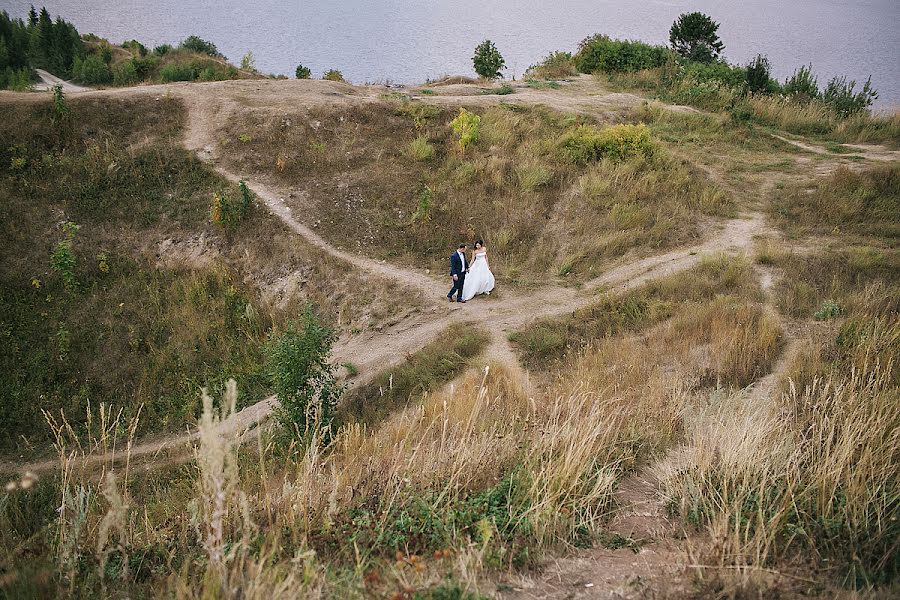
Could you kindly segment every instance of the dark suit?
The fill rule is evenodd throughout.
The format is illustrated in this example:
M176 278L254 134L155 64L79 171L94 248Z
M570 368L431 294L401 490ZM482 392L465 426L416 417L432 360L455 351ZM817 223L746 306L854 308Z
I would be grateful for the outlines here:
M461 257L459 252L454 252L450 258L450 268L451 277L456 276L453 282L453 287L448 294L448 298L452 299L455 293L458 301L462 299L463 287L467 268L468 266L464 253Z

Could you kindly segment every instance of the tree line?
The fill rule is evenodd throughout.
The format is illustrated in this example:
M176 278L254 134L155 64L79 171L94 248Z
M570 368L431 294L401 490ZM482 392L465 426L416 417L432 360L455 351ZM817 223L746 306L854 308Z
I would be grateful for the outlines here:
M26 19L14 19L5 11L0 11L0 88L26 89L34 79L34 69L41 68L61 77L69 77L76 58L84 55L85 49L80 35L74 26L58 16L54 21L45 7L38 11L32 5Z

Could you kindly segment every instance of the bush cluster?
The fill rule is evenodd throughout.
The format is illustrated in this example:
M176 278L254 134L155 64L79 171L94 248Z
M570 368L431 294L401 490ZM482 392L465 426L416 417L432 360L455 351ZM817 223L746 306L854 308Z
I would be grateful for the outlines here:
M461 150L465 151L467 147L477 142L479 138L480 134L481 116L462 108L457 116L452 120L450 124L454 132L458 137L458 143Z
M608 35L596 34L582 41L574 58L575 64L580 72L591 73L598 71L609 73L630 72L659 67L666 63L672 53L663 46L656 46L636 41L622 40L613 40Z
M559 149L566 162L582 165L605 158L620 160L638 156L650 157L655 153L656 148L647 126L642 124L638 125L623 124L601 129L588 125L581 125L564 134L559 141Z

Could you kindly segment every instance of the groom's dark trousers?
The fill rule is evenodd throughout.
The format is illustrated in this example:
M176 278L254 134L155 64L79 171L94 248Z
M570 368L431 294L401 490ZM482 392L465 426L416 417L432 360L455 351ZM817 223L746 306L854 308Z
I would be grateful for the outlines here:
M447 295L449 299L453 299L455 293L458 301L462 299L463 287L466 274L464 259L460 257L459 252L455 252L450 256L451 277L456 276L456 277L453 281L453 287Z

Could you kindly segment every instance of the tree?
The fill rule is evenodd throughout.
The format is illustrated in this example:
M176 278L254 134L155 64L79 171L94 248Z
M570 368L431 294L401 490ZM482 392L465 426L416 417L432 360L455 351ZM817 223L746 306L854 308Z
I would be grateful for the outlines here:
M28 25L31 29L36 26L38 22L38 15L35 9L34 5L31 5L28 15Z
M473 59L474 70L479 76L489 79L496 79L502 77L501 71L505 66L505 62L502 56L494 44L489 40L485 40L476 47Z
M311 70L307 67L306 67L301 64L297 66L295 71L295 75L297 79L311 79Z
M269 370L275 391L280 403L275 412L276 418L288 433L303 436L315 429L326 429L333 417L334 408L345 388L336 382L334 365L328 361L335 338L333 330L320 322L308 306L302 315L300 324L290 323L284 333L270 343L268 351Z
M771 66L767 58L762 55L757 55L746 68L746 74L748 90L754 93L764 93L772 91L773 83L771 79Z
M717 60L724 49L724 45L716 33L720 25L708 16L699 12L681 14L670 29L670 43L675 51L689 60L708 63Z
M210 56L224 58L219 52L216 46L211 42L204 40L197 36L192 35L185 39L181 44L181 48L199 53L206 54Z

